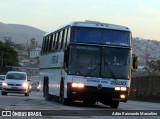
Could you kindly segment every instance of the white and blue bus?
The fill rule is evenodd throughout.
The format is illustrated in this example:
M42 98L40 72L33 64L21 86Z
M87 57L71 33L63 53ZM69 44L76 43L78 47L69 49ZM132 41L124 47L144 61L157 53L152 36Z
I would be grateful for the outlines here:
M64 104L70 104L70 102L77 100L83 101L84 103L88 103L93 104L97 102L100 102L113 108L117 108L120 102L126 102L129 94L131 79L131 70L137 67L137 57L135 57L133 61L132 52L132 38L130 29L126 27L122 26L104 23L88 21L83 22L73 22L50 32L45 34L43 39L41 55L40 60L40 79L41 89L43 93L46 100L49 100L53 97L58 97L60 101Z

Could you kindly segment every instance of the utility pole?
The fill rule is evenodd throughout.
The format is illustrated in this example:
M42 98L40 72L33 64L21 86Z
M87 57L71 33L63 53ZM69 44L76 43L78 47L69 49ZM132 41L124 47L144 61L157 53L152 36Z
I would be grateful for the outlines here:
M3 67L3 50L1 53L1 67Z

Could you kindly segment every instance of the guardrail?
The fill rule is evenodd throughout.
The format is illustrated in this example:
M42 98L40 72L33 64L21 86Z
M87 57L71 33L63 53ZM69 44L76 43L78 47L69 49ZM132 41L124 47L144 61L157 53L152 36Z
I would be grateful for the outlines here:
M133 77L131 83L130 99L142 100L151 101L156 101L160 102L160 76L146 76L144 77Z

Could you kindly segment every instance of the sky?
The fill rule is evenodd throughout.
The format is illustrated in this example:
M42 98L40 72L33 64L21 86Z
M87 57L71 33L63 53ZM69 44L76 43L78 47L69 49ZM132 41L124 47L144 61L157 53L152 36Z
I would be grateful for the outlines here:
M131 29L133 37L139 37L152 40L160 40L160 0L0 0L0 22L6 23L17 24L22 24L32 26L40 29L47 32L55 28L74 21L81 21L88 20L97 21L125 26L129 27Z

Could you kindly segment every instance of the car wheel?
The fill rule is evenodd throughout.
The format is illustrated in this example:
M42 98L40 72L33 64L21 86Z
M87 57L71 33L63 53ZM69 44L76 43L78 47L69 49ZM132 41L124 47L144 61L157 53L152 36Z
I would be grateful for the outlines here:
M23 95L28 96L29 96L29 92L28 92Z

